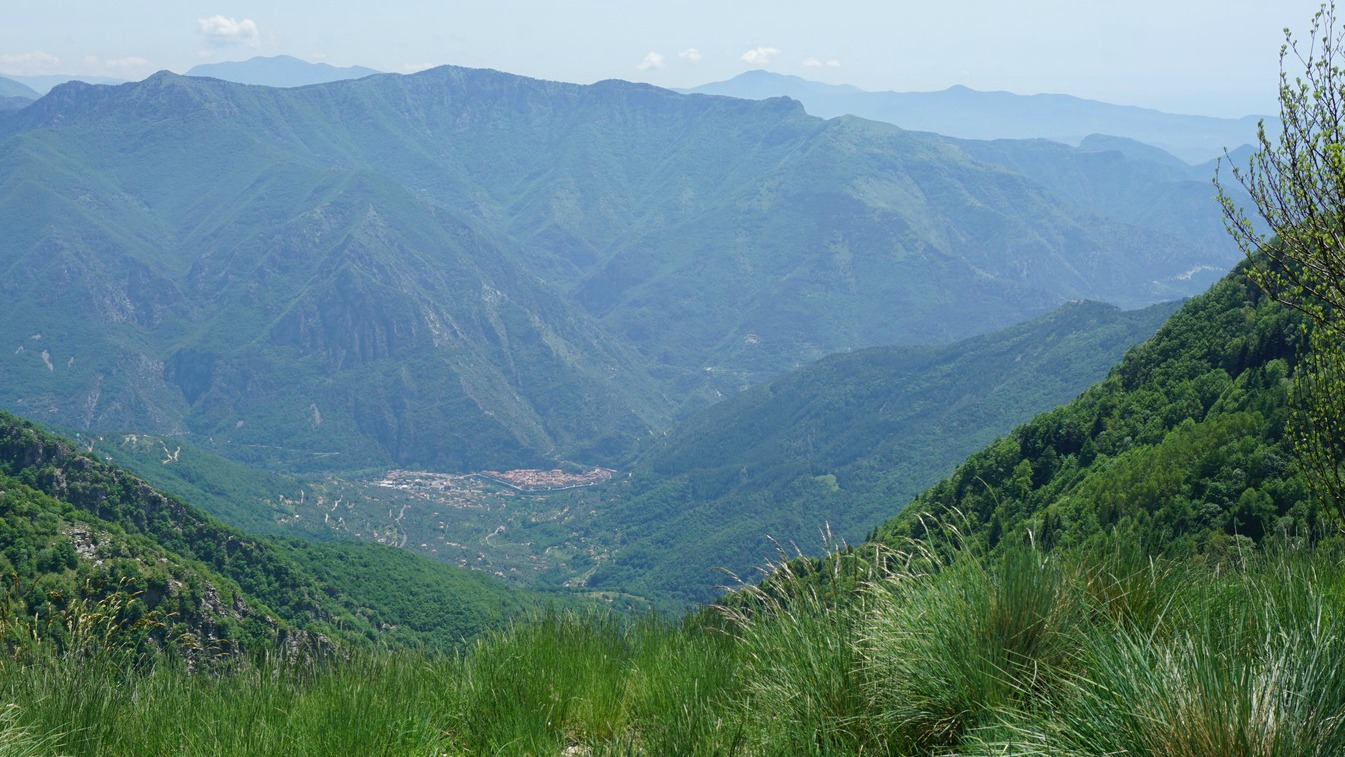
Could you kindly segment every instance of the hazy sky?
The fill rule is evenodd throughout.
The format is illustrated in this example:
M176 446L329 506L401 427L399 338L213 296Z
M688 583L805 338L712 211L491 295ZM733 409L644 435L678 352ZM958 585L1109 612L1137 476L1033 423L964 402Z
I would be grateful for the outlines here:
M198 1L194 0L6 0L0 35L0 75L64 73L138 79L162 68L182 72L199 63L283 54L340 65L363 65L386 71L407 72L445 63L493 69L579 83L617 77L668 86L693 86L759 68L875 90L938 90L954 84L1021 93L1055 92L1179 112L1227 116L1273 112L1282 28L1306 29L1319 0L951 0L811 0L804 2L753 0L477 0L359 0Z

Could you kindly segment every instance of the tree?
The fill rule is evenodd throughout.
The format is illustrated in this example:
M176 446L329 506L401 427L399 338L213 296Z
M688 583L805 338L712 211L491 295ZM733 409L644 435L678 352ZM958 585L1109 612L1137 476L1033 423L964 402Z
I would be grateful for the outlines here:
M1263 120L1258 127L1258 149L1245 167L1231 166L1232 177L1246 189L1270 233L1259 233L1242 208L1228 195L1218 175L1215 179L1228 230L1251 261L1250 276L1274 298L1301 311L1320 324L1331 326L1345 310L1345 71L1340 67L1342 35L1335 28L1334 4L1323 6L1314 17L1305 50L1287 29L1280 56L1280 133L1273 142ZM1286 64L1297 61L1292 77Z
M1228 230L1250 261L1249 276L1273 298L1307 315L1309 322L1309 353L1293 385L1293 412L1288 432L1313 491L1345 517L1345 67L1345 33L1337 30L1334 3L1325 3L1314 16L1304 45L1287 28L1280 54L1280 134L1273 141L1263 120L1258 128L1258 148L1244 169L1233 165L1232 177L1246 190L1269 232L1258 231L1243 209L1229 196L1217 174L1215 181Z

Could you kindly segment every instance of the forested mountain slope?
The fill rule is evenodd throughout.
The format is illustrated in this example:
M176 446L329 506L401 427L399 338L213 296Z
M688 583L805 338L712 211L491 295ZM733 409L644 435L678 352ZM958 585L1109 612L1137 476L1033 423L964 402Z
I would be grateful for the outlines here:
M49 637L60 644L73 643L71 622L101 623L118 644L174 646L193 654L232 654L246 647L259 651L282 643L306 646L357 643L448 648L542 600L510 590L487 576L438 564L383 547L348 543L317 548L299 542L273 543L230 528L178 499L161 494L130 474L80 453L71 444L0 411L0 528L0 569L9 576L3 587L6 642L13 647ZM370 585L365 577L330 572L329 562L356 566L396 586Z
M965 519L964 533L976 543L991 546L1007 541L1031 540L1043 545L1078 546L1111 532L1153 553L1223 552L1273 540L1282 542L1321 537L1326 515L1309 493L1285 437L1290 380L1303 355L1302 321L1295 313L1268 298L1238 270L1201 297L1193 298L1148 342L1129 353L1105 379L1074 402L1040 416L967 459L953 475L920 495L898 516L877 530L879 541L924 535L928 525Z
M825 548L823 534L854 543L912 496L937 480L971 452L1045 408L1069 401L1100 377L1132 346L1151 336L1179 305L1171 302L1134 312L1083 301L1019 326L945 347L910 348L884 347L831 356L696 413L657 444L603 507L603 523L620 535L615 557L588 580L591 587L641 592L688 601L708 601L726 580L716 567L747 577L768 558L777 558L772 537L788 550L816 554Z

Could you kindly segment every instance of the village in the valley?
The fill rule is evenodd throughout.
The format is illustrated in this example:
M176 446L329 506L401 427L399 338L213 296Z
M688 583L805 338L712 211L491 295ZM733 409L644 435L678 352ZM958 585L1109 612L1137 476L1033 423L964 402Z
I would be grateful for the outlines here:
M554 583L572 583L608 557L607 551L587 538L587 524L602 500L598 485L612 481L615 470L596 467L578 472L532 469L452 474L396 469L364 482L332 480L308 503L281 498L286 522L298 518L297 511L309 508L320 510L324 524L358 538L415 550L441 561L491 573L504 579L550 574ZM592 486L592 494L580 494Z
M582 473L571 473L560 470L516 469L503 472L488 470L470 474L444 474L404 470L390 470L376 485L424 495L450 504L454 494L465 498L464 506L477 499L482 490L481 481L492 482L525 493L538 493L579 488L603 483L611 479L615 472L611 469L596 468Z

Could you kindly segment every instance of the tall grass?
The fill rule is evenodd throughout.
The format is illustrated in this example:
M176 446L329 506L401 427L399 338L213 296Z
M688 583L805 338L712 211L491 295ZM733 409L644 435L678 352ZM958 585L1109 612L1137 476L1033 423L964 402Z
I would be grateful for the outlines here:
M0 710L0 757L25 757L48 754L56 748L57 744L53 737L40 735L31 728L20 724L20 712L16 706L9 705Z
M475 753L495 753L505 748L534 753L558 753L570 743L585 739L608 740L627 731L629 725L621 706L626 680L621 670L627 659L625 645L612 617L550 614L534 622L519 624L477 645L470 663L452 672L459 678L441 680L441 689L451 692L450 709L455 716L450 726L455 742Z
M430 662L412 655L355 655L343 661L316 668L281 659L263 659L243 669L221 675L191 674L180 664L166 663L147 670L127 665L114 657L75 660L61 658L22 667L6 666L0 670L4 698L22 703L21 715L39 732L58 733L61 754L249 754L270 755L371 754L428 754L443 740L430 719L435 698L428 686Z
M1086 630L1075 671L1043 700L1043 713L1014 712L1001 720L999 733L982 739L982 748L1004 754L1163 754L1177 757L1207 755L1345 755L1345 647L1342 643L1341 565L1296 554L1260 557L1239 573L1204 576L1178 588L1167 613L1167 632L1113 619Z
M768 581L741 594L720 612L673 621L589 613L553 613L514 623L454 657L362 651L324 662L265 656L224 672L194 673L166 658L150 666L113 650L0 663L0 755L280 754L532 755L1012 754L1345 755L1345 567L1333 557L1306 551L1248 558L1231 569L1198 561L1156 561L1124 548L1055 555L1024 548L986 557L966 550L913 551L849 564L867 566L855 574L819 574L781 563Z
M841 592L838 586L873 580L884 561L861 562L852 555L836 556L829 576L799 575L789 560L769 565L765 582L740 587L738 601L721 609L736 642L741 694L735 706L750 753L791 754L848 754L876 751L882 743L875 740L869 704L865 696L859 634L865 614L864 593Z
M735 662L730 638L690 624L677 625L649 618L632 623L608 614L575 615L551 613L480 641L440 687L447 695L451 743L469 753L559 754L563 749L580 747L609 753L723 753L731 748L733 729L722 717L727 703L735 697Z

